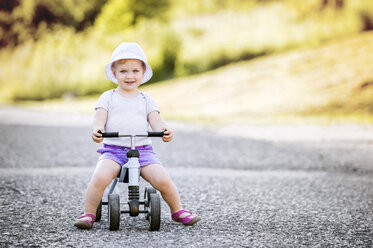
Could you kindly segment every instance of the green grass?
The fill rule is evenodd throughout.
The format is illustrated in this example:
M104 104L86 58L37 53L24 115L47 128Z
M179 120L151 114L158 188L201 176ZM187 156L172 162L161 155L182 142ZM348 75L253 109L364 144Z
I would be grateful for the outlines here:
M164 81L157 84L144 85L141 90L148 93L154 97L159 105L163 117L167 119L207 124L307 124L314 123L319 124L342 123L373 123L373 55L373 31L332 42L325 45L313 48L297 50L280 54L263 57L248 61L231 64L212 71L182 78ZM58 100L28 105L34 108L58 111L82 111L88 113L93 113L93 108L98 96L62 101Z
M335 41L323 46L259 58L252 61L235 63L210 72L177 80L167 81L157 85L151 85L144 87L145 91L155 96L166 117L171 118L188 120L204 122L252 124L250 123L269 123L310 122L331 123L352 122L371 123L373 112L373 73L373 45L373 33L366 33L339 41Z
M175 76L179 78L212 70L231 63L285 52L291 50L316 47L325 42L359 33L363 28L362 13L373 13L373 5L368 1L345 1L345 8L341 10L330 8L320 11L315 4L320 4L319 0L311 0L301 4L297 0L287 1L271 1L265 4L232 2L230 8L220 8L214 5L213 1L206 1L204 8L199 9L198 1L188 2L178 1L175 13L171 14L169 23L153 20L142 20L134 27L118 33L108 33L94 27L89 28L79 34L68 28L62 28L43 36L36 42L31 41L13 50L7 49L0 50L0 102L13 102L17 101L51 99L70 94L81 96L96 94L112 86L103 73L104 66L110 60L111 52L121 41L136 41L142 46L154 71L153 83ZM243 73L237 70L238 79L230 78L235 81L240 81ZM215 100L208 96L209 101ZM187 12L185 6L190 6ZM179 16L180 11L185 13Z

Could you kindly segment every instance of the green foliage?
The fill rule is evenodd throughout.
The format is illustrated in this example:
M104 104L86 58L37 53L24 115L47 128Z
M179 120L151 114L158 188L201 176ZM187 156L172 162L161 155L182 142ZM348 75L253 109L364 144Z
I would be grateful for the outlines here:
M40 40L36 41L30 40L13 50L7 49L3 49L0 55L0 67L5 70L0 70L0 79L1 101L17 100L46 99L60 97L67 93L75 95L84 95L97 93L109 88L111 85L105 78L103 68L109 57L110 59L110 53L100 48L98 40L84 32L78 34L71 28L64 28L55 32L53 36L43 36Z
M103 67L109 61L111 53L119 43L129 41L138 42L146 53L154 74L151 82L203 72L237 61L250 59L291 49L317 46L325 41L350 35L373 28L373 6L369 0L343 0L342 7L336 3L342 0L309 0L305 1L289 0L276 1L272 0L255 0L251 1L195 0L186 1L170 0L144 0L140 1L100 0L54 0L11 0L0 2L0 46L4 47L0 51L0 97L3 101L19 99L41 99L59 97L67 93L78 95L93 94L114 86L105 77Z
M79 1L69 0L56 0L52 1L44 0L30 0L24 1L14 0L10 0L0 4L0 48L8 46L16 46L30 39L38 40L42 36L56 30L62 26L72 27L75 31L80 31L87 27L92 25L97 15L107 0L83 0Z
M171 0L171 9L170 14L173 19L178 18L182 18L195 15L208 14L212 14L224 10L232 10L236 11L249 10L254 7L258 5L258 2L263 3L272 1L274 0L252 0L248 1L236 0L228 0L230 1L222 0L202 0L204 1L196 0L183 1L175 0Z
M168 30L162 34L161 40L160 55L161 65L155 68L153 77L151 82L154 82L171 78L175 75L175 71L178 60L180 50L181 46L181 41L175 32Z
M103 7L101 15L97 19L95 23L96 28L106 32L115 32L122 31L130 27L134 21L134 12L129 11L130 5L128 1L116 0L111 0Z
M134 0L109 0L109 2L103 7L102 12L96 21L95 26L102 31L110 33L123 31L132 27L142 19L145 19L157 17L161 17L163 12L168 8L169 4L169 0L144 0L140 1Z
M302 47L316 46L322 42L363 31L369 30L373 15L370 11L373 7L369 0L327 0L310 0L304 1L289 0L285 1L264 1L263 5L260 1L251 1L252 5L238 10L232 7L228 7L224 10L207 12L207 14L192 15L174 19L173 26L178 35L183 37L182 48L180 53L176 72L177 77L210 70L229 63L245 59L249 59L264 55ZM204 3L214 2L218 0L211 0ZM366 13L367 18L361 14Z

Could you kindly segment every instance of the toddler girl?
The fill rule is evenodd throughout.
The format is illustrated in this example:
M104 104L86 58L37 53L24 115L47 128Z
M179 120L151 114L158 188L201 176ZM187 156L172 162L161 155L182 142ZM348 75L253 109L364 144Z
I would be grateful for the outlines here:
M102 198L105 189L113 179L117 177L123 165L127 162L126 152L131 147L129 138L123 138L103 139L99 132L140 133L147 132L149 124L153 131L164 131L163 141L168 142L172 140L173 134L161 117L157 106L153 98L138 89L139 85L148 81L152 76L152 71L147 62L146 55L137 43L122 43L114 50L110 63L105 66L105 73L109 80L119 85L117 88L104 92L100 97L97 103L92 128L92 140L98 143L103 142L103 147L98 150L100 156L93 175L86 191L85 200L85 214L78 217L74 225L79 228L86 229L92 228L95 218L96 210ZM139 163L141 176L155 188L160 191L163 198L170 207L173 220L188 225L192 225L198 222L201 218L182 208L178 191L171 178L154 153L149 138L140 138L136 139L137 149L140 153Z

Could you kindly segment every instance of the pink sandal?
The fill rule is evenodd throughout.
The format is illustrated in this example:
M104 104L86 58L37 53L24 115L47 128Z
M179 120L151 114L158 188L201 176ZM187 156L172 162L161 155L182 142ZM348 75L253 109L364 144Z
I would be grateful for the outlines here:
M202 219L198 216L193 214L189 211L184 209L181 210L173 214L172 215L172 219L177 222L181 222L185 225L192 225L196 223ZM184 213L186 213L190 214L182 218L180 217L178 217Z
M79 216L74 224L74 226L75 226L81 229L91 229L93 226L93 224L96 219L96 217L94 215L90 214L85 214L80 216ZM92 220L93 221L87 220L83 220L81 219L86 217L90 217Z

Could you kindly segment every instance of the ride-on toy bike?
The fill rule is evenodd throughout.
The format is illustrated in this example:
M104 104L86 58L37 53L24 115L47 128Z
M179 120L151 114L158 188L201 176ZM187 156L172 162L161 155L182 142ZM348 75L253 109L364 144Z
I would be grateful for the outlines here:
M124 165L123 165L120 173L117 178L113 179L113 180L109 187L107 201L103 197L96 211L96 221L101 220L102 210L102 205L108 205L108 216L109 230L118 230L120 225L120 213L126 213L133 217L137 216L141 213L146 215L146 219L148 220L150 225L149 230L159 230L160 226L161 209L160 196L154 188L150 186L145 186L144 200L140 202L140 175L139 152L135 147L135 137L164 137L164 132L148 132L144 134L120 134L117 132L104 132L106 133L101 133L103 138L108 138L129 137L131 141L131 148L127 153L128 162ZM118 182L128 183L128 202L129 210L121 210L120 205L120 198L118 194L113 194L113 192ZM139 208L143 205L143 209Z

